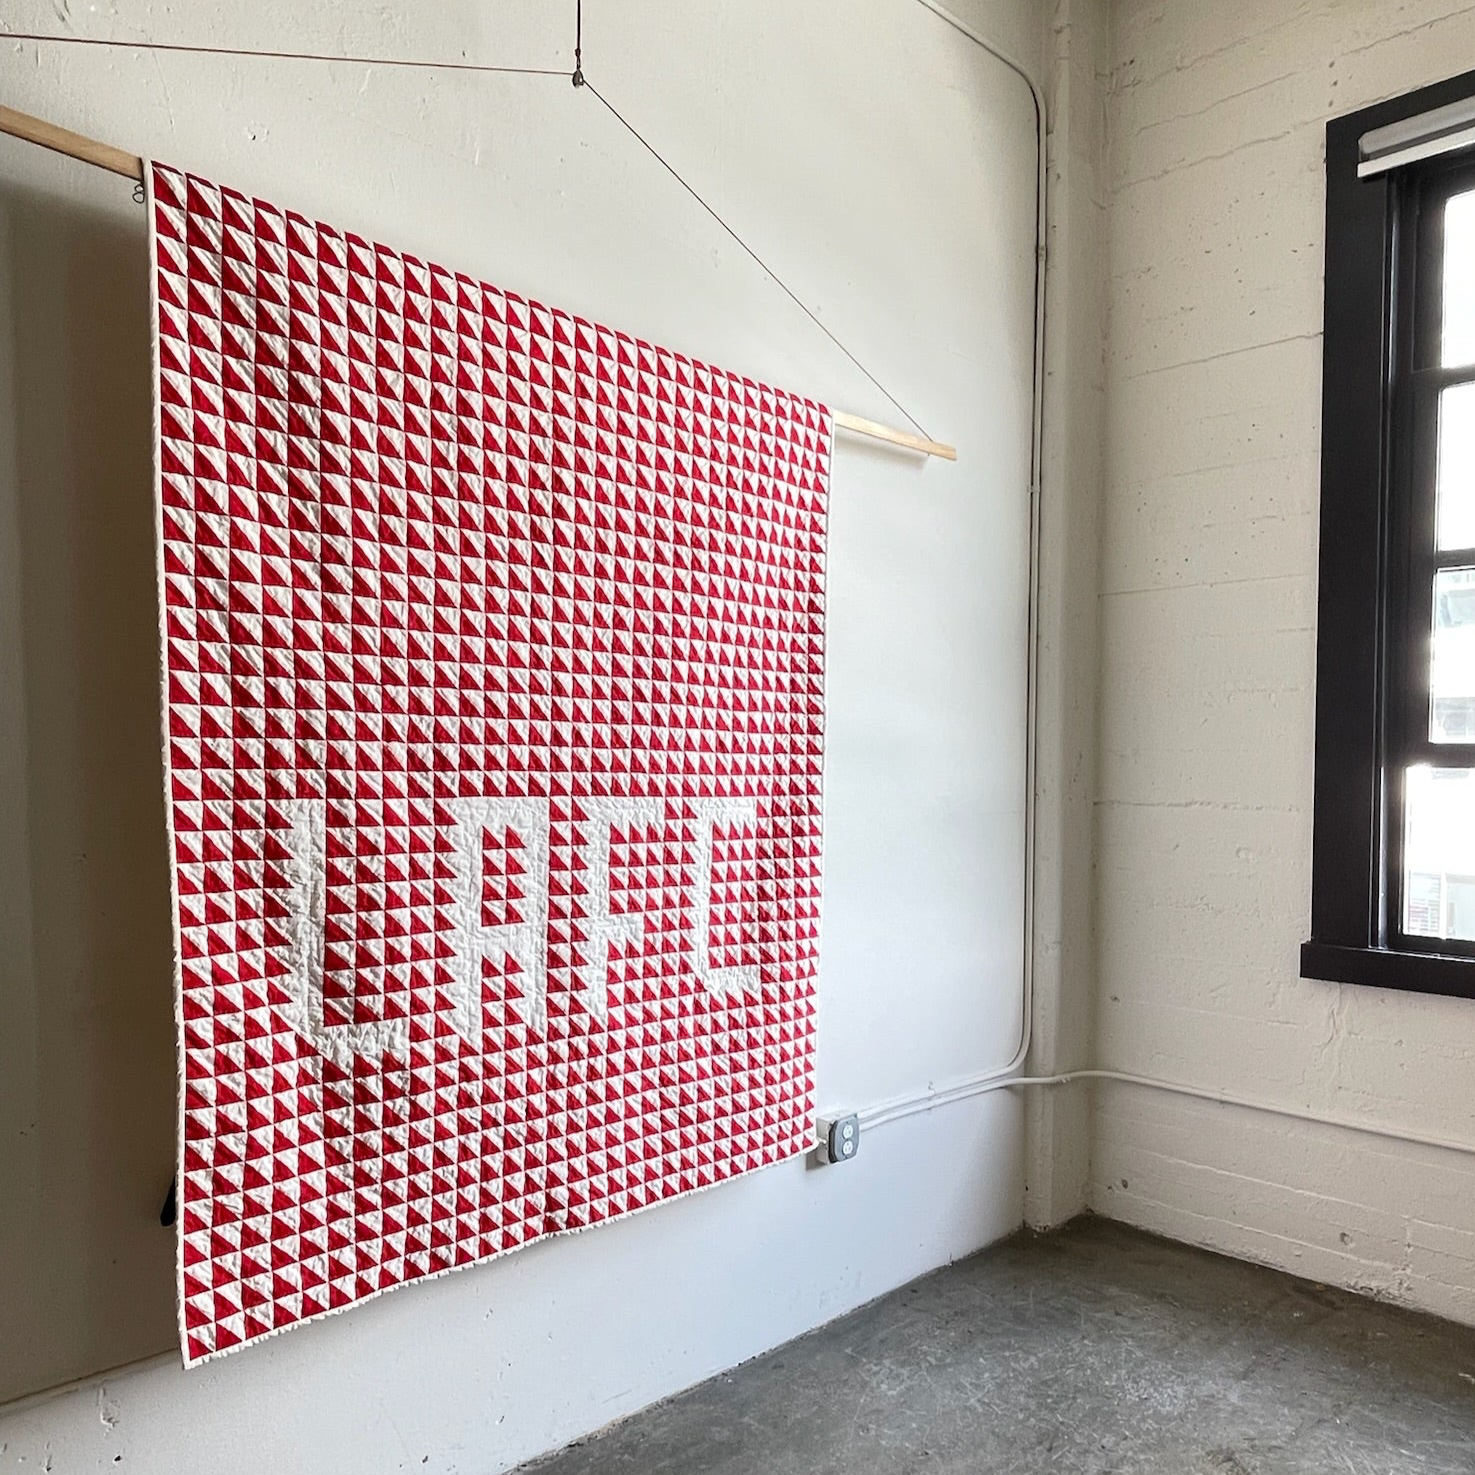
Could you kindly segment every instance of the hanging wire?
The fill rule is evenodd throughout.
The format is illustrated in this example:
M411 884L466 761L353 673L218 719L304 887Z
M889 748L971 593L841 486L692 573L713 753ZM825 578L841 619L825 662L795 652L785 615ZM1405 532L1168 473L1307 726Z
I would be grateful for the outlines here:
M490 74L556 76L567 75L559 69L515 67L480 63L314 53L140 41L96 37L66 36L0 31L0 41L27 41L195 55L336 63Z
M927 440L933 439L922 425L846 346L822 320L704 197L604 95L597 87L587 82L582 71L582 0L576 0L575 67L572 80L575 87L585 87L629 134L699 205L764 273L804 314L888 402Z
M847 359L925 439L933 439L925 428L846 346L824 322L696 189L604 95L593 83L586 83L587 89L623 127L738 245Z

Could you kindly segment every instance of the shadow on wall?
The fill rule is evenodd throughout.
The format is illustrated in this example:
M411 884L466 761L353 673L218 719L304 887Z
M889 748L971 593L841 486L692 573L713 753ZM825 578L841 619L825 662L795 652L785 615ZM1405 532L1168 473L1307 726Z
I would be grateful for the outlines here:
M23 738L26 817L8 816L0 827L0 883L29 895L29 936L0 937L0 1103L0 1400L162 1350L174 1340L173 1237L157 1220L172 1170L175 1084L170 920L161 771L152 471L148 267L143 211L112 216L35 193L4 190L0 292L0 348L11 360L0 377L0 537L12 516L18 545L6 560L18 582L0 603L0 645L22 677L6 726Z

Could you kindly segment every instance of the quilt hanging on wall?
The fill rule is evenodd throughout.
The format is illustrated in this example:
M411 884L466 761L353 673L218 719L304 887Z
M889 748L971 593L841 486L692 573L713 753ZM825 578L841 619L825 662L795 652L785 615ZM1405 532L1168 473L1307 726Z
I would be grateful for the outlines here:
M831 416L825 408L159 165L150 170L155 289L162 652L180 1030L179 1293L183 1357L193 1363L397 1286L624 1215L804 1152L810 1145L820 880L824 569Z

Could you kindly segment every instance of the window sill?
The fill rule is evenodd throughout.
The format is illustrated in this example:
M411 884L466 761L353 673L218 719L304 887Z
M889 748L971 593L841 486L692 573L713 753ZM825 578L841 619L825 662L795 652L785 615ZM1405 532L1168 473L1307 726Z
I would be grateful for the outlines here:
M1341 946L1307 941L1301 947L1300 972L1304 978L1475 999L1475 958L1418 952L1401 952L1388 949Z

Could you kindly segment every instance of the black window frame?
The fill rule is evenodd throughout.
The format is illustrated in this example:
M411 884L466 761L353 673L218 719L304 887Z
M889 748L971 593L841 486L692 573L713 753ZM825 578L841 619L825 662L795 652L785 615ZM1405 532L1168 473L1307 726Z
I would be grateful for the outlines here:
M1429 744L1428 650L1434 538L1433 465L1437 392L1451 373L1416 361L1415 353L1437 339L1437 326L1429 321L1430 293L1419 288L1438 258L1441 211L1428 203L1475 184L1475 147L1359 179L1359 140L1366 133L1475 96L1475 71L1331 121L1326 134L1326 250L1311 937L1300 949L1303 977L1475 999L1475 943L1411 936L1402 932L1403 767L1432 752L1447 766L1475 766L1475 742Z

